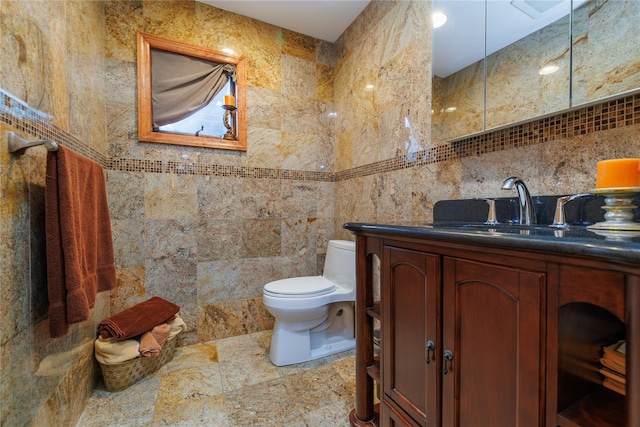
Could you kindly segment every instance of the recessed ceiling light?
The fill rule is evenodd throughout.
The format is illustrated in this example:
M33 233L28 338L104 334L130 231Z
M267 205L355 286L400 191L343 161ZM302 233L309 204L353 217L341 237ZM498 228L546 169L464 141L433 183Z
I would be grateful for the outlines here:
M369 91L374 89L376 87L372 84L366 84L365 87L366 90L370 90Z
M456 111L458 109L455 107L449 107L444 110L447 113L451 113Z
M448 19L447 15L441 12L434 12L432 15L433 28L438 28L442 26L446 23Z
M234 50L233 50L229 48L224 48L221 50L225 53L230 54L235 54Z
M330 112L326 115L329 117L337 117L338 113L337 115L337 112Z
M560 68L556 65L547 65L539 70L539 75L547 75L555 73Z

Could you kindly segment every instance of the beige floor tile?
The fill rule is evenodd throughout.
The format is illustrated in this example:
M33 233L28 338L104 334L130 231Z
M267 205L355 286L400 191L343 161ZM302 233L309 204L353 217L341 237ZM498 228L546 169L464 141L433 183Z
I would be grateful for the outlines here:
M223 382L224 391L227 392L236 390L274 379L280 378L277 368L269 360L265 348L260 339L259 335L251 334L237 337L228 338L215 341L218 351L218 356Z
M218 361L217 348L214 342L206 343L194 344L189 346L176 348L176 350L172 361L161 368L153 375L157 376L162 376L177 370L193 368L205 366L212 364L218 365Z
M349 355L343 353L342 356L334 361L330 362L330 365L336 370L343 380L351 390L355 390L355 352L353 351L347 354Z
M99 385L93 392L76 426L81 427L128 427L150 425L155 409L157 395L160 378L146 378L120 392L107 392L103 385Z
M305 413L303 417L306 427L350 427L348 416L349 412L353 409L353 405L346 404L344 405L333 405L326 407L319 407Z
M112 393L106 391L103 384L94 390L77 427L138 427L145 426L200 427L348 427L348 413L354 408L355 376L355 359L353 350L312 361L278 368L268 360L271 331L255 333L177 348L173 360L152 375L123 391Z
M229 410L233 413L229 416L230 426L239 427L268 426L298 425L295 423L302 420L302 414L296 410L295 406L291 404L290 397L284 379L277 379L225 394Z
M163 407L159 401L152 425L154 427L168 426L175 427L185 427L214 426L219 427L232 426L225 408L225 397L222 393L217 395L209 397L208 396L184 400L180 405L169 407Z
M354 400L353 399L354 391L348 388L346 384L335 369L329 365L325 365L318 368L306 371L283 378L288 392L289 400L289 404L293 406L301 413L306 413L320 407L341 406Z

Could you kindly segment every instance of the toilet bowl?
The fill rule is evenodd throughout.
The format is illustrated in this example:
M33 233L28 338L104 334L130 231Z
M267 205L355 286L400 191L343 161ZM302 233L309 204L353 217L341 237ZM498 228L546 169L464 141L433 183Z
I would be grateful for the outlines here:
M354 324L355 280L355 243L343 240L331 240L328 244L322 276L315 276L288 278L268 283L263 288L263 301L265 306L275 319L270 349L270 359L276 366L281 366L304 362L351 349L355 347Z

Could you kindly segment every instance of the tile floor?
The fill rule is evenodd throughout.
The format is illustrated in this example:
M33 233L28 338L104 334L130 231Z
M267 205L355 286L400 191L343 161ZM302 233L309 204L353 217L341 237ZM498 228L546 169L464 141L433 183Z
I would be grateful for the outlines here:
M271 331L256 333L177 348L173 360L158 371L125 390L111 393L101 383L94 391L76 427L182 426L241 427L273 426L282 427L349 427L348 415L354 406L355 380L355 359L353 350L313 361L278 368L268 360Z

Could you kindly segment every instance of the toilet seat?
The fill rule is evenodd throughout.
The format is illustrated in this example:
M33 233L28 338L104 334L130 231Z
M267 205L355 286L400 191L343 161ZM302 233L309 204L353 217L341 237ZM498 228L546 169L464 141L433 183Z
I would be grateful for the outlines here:
M269 283L264 286L264 294L274 297L281 298L305 298L321 296L333 292L336 288L335 284L322 276L314 276L310 277L298 277L279 280Z

